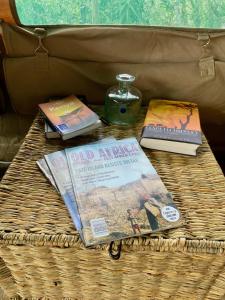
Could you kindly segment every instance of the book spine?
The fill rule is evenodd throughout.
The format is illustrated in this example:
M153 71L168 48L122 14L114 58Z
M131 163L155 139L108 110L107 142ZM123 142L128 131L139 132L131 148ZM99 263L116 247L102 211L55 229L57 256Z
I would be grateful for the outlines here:
M42 115L43 115L44 118L46 122L53 131L58 132L61 136L62 134L58 128L51 122L42 110L40 110Z

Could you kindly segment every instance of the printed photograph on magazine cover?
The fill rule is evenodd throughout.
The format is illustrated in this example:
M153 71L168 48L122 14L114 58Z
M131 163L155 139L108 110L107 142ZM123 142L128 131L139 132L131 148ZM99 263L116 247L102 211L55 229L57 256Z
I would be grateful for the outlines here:
M114 240L125 238L137 235L141 235L181 225L181 218L180 213L173 201L171 194L169 193L158 175L148 159L140 147L136 139L132 138L109 143L97 144L90 147L78 147L68 150L67 153L74 186L79 213L81 218L84 241L87 246L108 242Z

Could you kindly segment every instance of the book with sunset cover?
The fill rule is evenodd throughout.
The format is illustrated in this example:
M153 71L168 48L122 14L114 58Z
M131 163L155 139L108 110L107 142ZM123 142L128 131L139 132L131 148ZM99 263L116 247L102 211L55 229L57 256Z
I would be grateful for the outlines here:
M140 141L140 145L144 147L159 150L190 155L196 155L196 152L199 146L202 142L199 114L197 104L192 102L169 100L154 99L150 101L143 128Z
M39 107L44 115L47 119L48 123L51 125L52 129L57 131L61 136L63 140L65 140L87 132L96 128L100 126L101 122L99 119L98 115L89 108L75 96L72 95L65 98L58 100L52 101L45 103L39 104Z

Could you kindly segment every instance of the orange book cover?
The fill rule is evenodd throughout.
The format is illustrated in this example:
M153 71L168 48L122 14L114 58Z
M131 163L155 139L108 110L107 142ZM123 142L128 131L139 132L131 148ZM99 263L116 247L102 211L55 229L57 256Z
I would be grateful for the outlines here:
M96 123L99 119L98 115L89 108L82 102L78 98L72 95L65 98L58 100L45 103L39 104L41 110L54 128L58 131L63 135L72 132L76 131Z
M150 101L143 128L142 137L151 138L170 140L193 143L196 144L201 144L201 130L198 107L196 103L191 102L170 100L156 99L150 100Z

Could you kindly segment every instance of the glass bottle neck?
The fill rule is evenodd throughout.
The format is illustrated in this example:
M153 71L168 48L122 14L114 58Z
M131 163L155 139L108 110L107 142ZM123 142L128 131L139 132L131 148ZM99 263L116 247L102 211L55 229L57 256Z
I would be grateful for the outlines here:
M127 93L130 85L130 82L124 81L119 81L119 91L121 94L126 93Z

